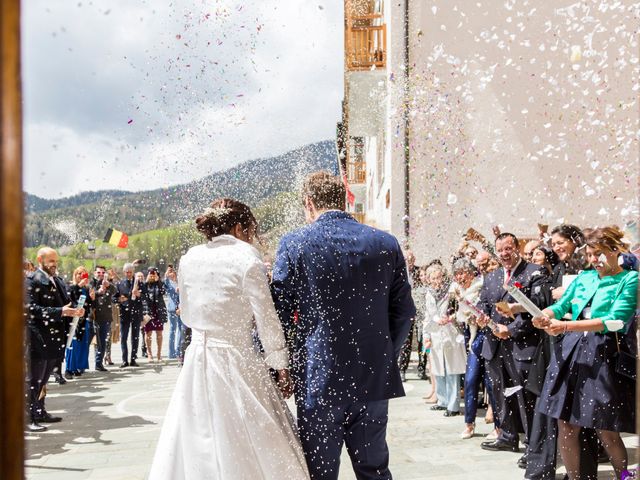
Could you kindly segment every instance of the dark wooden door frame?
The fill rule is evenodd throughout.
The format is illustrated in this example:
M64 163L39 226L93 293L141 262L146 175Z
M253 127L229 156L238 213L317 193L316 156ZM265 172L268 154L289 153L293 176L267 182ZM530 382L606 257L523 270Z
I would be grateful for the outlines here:
M23 241L22 149L21 83L20 66L20 0L0 0L0 276L0 361L0 470L3 480L23 480L24 469L24 334L22 261Z

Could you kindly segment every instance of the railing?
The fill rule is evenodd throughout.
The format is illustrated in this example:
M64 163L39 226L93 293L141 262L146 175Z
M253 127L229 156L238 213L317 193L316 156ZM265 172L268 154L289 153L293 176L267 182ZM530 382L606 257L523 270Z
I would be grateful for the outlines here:
M366 162L362 161L352 161L348 160L346 165L347 169L347 177L349 184L361 184L366 182Z
M379 25L357 26L360 21L370 20L368 19L374 15L363 17L356 17L351 19L355 25L353 25L349 21L345 33L345 49L346 63L347 70L369 70L373 67L378 68L386 68L386 24Z

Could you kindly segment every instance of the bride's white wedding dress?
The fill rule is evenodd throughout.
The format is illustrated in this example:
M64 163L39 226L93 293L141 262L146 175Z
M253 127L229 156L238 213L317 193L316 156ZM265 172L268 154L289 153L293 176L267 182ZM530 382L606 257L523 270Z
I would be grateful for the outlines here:
M266 271L259 254L252 246L230 235L222 235L205 244L193 248L181 259L178 277L180 292L180 308L182 321L192 329L192 338L163 425L150 473L149 479L192 480L213 479L236 480L279 479L297 480L310 478L291 414L268 372L268 368L281 369L288 367L288 355L280 324L272 302L267 282ZM264 356L256 352L252 339L254 320L264 351Z

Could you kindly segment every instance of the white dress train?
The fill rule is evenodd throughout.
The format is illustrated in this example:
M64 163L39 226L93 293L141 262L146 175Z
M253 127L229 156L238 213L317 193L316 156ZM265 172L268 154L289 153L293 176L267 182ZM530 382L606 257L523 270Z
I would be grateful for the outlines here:
M293 480L310 478L291 414L269 374L268 368L281 369L288 366L288 356L282 331L269 292L265 268L257 251L248 244L229 235L223 235L203 245L192 248L180 261L179 279L181 319L192 329L192 341L186 352L183 366L167 411L149 476L150 480L194 480L217 479L231 480L284 479ZM252 338L254 320L264 351L264 356L256 351Z

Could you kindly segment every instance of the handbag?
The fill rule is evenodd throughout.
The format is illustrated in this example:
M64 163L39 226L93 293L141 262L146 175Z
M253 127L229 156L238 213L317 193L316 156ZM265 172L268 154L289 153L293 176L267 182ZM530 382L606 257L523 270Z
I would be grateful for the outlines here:
M525 385L526 390L539 397L541 394L544 383L549 362L549 353L545 347L545 342L550 341L543 337L537 346L532 359L532 363L529 371Z
M635 381L637 376L637 361L636 356L624 351L620 349L620 344L617 331L615 334L616 340L617 351L615 355L615 370L618 374Z

